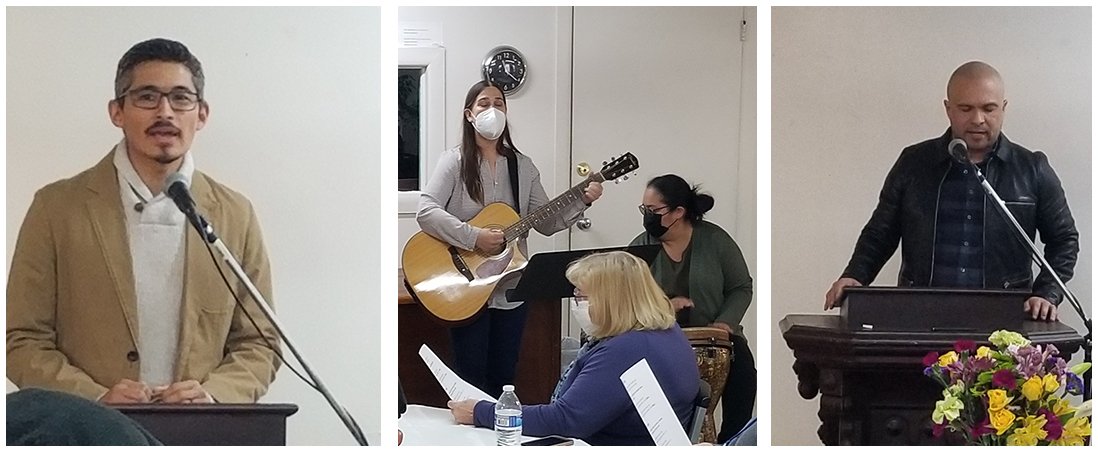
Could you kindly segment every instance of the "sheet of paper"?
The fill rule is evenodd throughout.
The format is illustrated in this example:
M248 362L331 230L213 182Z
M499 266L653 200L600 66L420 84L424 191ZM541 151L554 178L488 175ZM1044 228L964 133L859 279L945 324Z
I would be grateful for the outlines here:
M442 44L442 28L441 24L432 22L401 22L398 24L399 34L398 41L401 47L440 47Z
M498 401L479 389L458 377L425 343L419 350L419 354L436 379L445 391L451 400L456 400L458 401L467 399L484 400L494 403Z
M620 378L652 438L657 446L691 446L690 441L681 424L646 360L643 359L622 374Z

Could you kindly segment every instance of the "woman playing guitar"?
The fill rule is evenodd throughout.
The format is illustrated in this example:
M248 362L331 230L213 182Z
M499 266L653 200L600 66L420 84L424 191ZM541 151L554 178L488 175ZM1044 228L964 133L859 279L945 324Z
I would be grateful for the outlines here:
M521 214L533 211L550 201L540 181L540 174L530 158L519 152L512 142L506 120L507 102L501 90L487 81L481 81L471 87L464 101L462 144L444 153L422 192L417 217L418 224L424 232L457 248L491 254L498 253L505 244L505 236L501 229L477 227L467 223L490 203L503 202ZM523 302L508 302L505 297L506 290L515 287L519 278L517 272L500 281L489 298L487 309L471 323L451 328L455 370L459 376L491 395L499 395L503 385L513 383L527 309ZM538 223L534 229L547 236L566 229L580 217L582 212L603 193L601 184L593 181L586 188L582 197L560 212L558 216ZM526 239L518 239L519 249L526 255Z

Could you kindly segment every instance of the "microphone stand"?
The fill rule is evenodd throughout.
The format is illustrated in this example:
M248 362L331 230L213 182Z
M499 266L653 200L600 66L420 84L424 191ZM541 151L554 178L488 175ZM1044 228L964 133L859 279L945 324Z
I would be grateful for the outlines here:
M1091 320L1086 314L1077 298L1051 266L1047 260L1027 234L1015 217L1007 208L1006 204L993 188L982 173L977 165L971 163L966 157L963 161L970 165L985 192L993 201L999 212L1010 221L1016 233L1016 238L1028 247L1033 261L1038 264L1043 271L1047 271L1053 278L1079 317L1083 322L1087 332L1084 338L1084 362L1092 363L1092 325ZM1091 400L1090 369L1082 375L1084 389L1083 394L1084 400Z
M297 349L284 330L267 301L253 283L228 249L215 233L212 226L199 214L193 208L182 210L190 217L200 236L218 252L222 260L245 286L247 290L268 321L272 324L277 334L301 366L331 407L360 446L367 446L367 440L361 429L350 414L339 404Z

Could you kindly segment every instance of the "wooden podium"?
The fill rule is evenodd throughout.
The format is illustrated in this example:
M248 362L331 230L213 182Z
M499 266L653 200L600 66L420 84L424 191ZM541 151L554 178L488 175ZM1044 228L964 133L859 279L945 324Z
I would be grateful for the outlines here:
M943 390L939 384L923 374L922 358L930 351L947 352L958 339L970 339L981 345L988 345L987 338L993 330L967 331L954 330L894 331L879 328L865 329L849 326L841 315L788 315L779 324L783 337L794 353L793 371L798 375L798 394L808 400L820 394L819 437L825 445L931 445L956 444L957 438L947 435L937 439L932 437L930 415ZM1021 321L1019 332L1036 344L1054 344L1065 360L1080 349L1084 340L1074 329L1057 322ZM923 317L957 313L923 311ZM941 299L934 289L926 289L926 297ZM1022 298L1010 306L1021 315Z
M112 407L139 423L165 445L170 446L284 446L286 442L286 419L298 411L298 406L291 404L190 404L174 405L151 404L147 405L121 405Z
M398 375L408 403L436 407L445 407L448 397L417 354L420 346L426 343L444 362L452 366L452 359L449 330L431 317L408 293L403 283L402 272L396 280L399 288L398 327ZM516 374L516 392L523 404L547 404L559 378L561 370L560 358L561 354L560 339L562 313L560 301L527 300L528 310ZM500 394L488 394L496 398Z

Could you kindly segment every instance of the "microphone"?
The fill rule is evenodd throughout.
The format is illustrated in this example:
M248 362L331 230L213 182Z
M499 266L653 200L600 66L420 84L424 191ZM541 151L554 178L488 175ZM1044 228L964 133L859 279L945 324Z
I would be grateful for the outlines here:
M172 199L181 212L187 217L190 222L196 229L201 237L208 242L212 243L217 240L212 229L204 218L196 212L196 205L188 189L189 181L182 173L177 172L170 175L165 182L166 187L165 194Z
M189 215L189 212L194 212L195 208L195 204L189 192L188 188L189 182L186 177L181 173L177 172L170 175L165 182L167 188L165 192L168 197L172 199L179 209L184 213Z
M963 164L969 163L967 152L968 151L966 142L963 139L957 138L951 141L948 147L950 155L959 162Z

